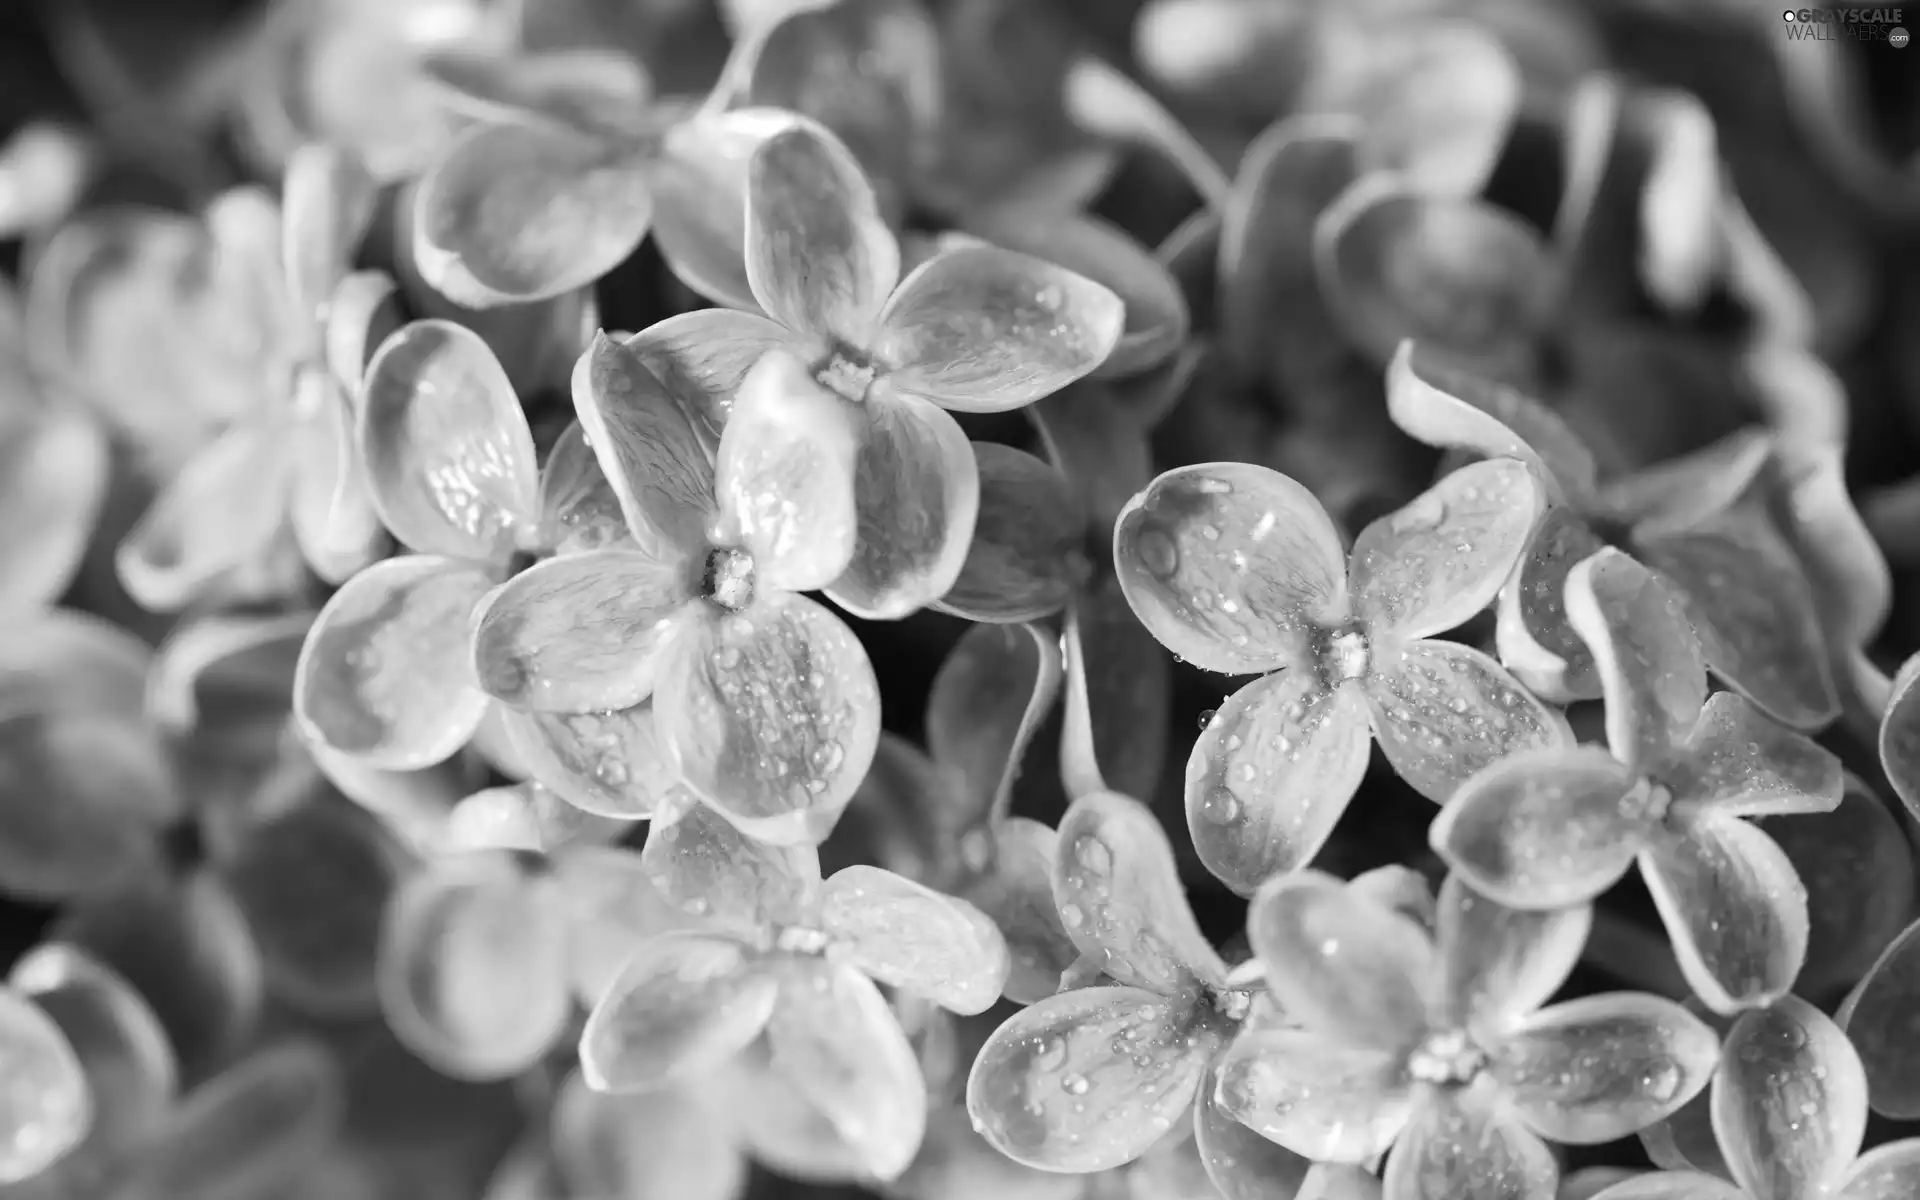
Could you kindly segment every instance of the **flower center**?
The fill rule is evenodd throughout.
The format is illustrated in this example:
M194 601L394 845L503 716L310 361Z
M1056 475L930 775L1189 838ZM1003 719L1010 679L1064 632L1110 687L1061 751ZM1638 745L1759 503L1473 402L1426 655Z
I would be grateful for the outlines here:
M755 571L751 555L739 548L713 548L708 553L702 584L702 596L716 606L729 612L741 612L753 603L755 592Z
M1486 1065L1486 1054L1471 1041L1463 1030L1446 1030L1430 1033L1414 1050L1408 1060L1408 1072L1415 1080L1438 1086L1463 1086L1471 1082Z
M847 345L836 342L812 368L813 377L821 386L849 401L857 403L863 401L877 374L877 368L867 356Z
M816 956L825 952L831 940L828 934L820 930L803 926L782 926L775 930L772 940L773 949L780 952L795 955Z
M1211 997L1215 1010L1227 1020L1235 1024L1244 1023L1250 1014L1254 1001L1254 994L1251 990L1224 988L1213 992Z
M1364 632L1356 626L1348 626L1329 632L1322 645L1319 656L1320 673L1330 686L1363 678L1367 674L1371 656L1370 644Z
M1673 804L1673 793L1668 786L1649 777L1630 790L1620 802L1623 811L1632 816L1637 809L1638 814L1651 823L1657 824L1663 823L1669 815Z

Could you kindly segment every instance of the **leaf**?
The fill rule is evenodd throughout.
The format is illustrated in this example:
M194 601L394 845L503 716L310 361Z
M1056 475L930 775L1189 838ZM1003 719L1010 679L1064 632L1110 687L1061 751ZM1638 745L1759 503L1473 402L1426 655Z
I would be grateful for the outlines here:
M1676 597L1659 577L1625 554L1609 548L1578 564L1568 575L1566 598L1568 621L1590 647L1606 694L1608 743L1617 759L1642 770L1660 767L1681 747L1697 722L1708 694L1701 648Z
M884 869L857 865L842 869L827 880L820 894L821 928L834 938L847 963L888 987L933 1001L955 1013L982 1013L998 1000L1009 973L1008 945L991 919L968 903L942 895Z
M1442 1200L1465 1193L1487 1200L1547 1200L1553 1193L1559 1171L1548 1147L1500 1102L1489 1084L1474 1088L1432 1092L1401 1135L1386 1163L1385 1194L1397 1200Z
M1347 889L1331 877L1310 869L1274 879L1262 887L1249 908L1248 936L1254 955L1265 968L1267 986L1279 1008L1302 1028L1342 1045L1396 1052L1424 1027L1427 978L1434 952L1424 932L1405 916Z
M0 1184L16 1183L41 1173L83 1141L93 1116L94 1099L80 1059L59 1026L33 1001L10 988L0 988L0 1058L12 1083L7 1104L0 1106Z
M1439 982L1429 1001L1434 1019L1486 1029L1509 1029L1535 1012L1565 984L1583 953L1592 923L1592 909L1585 904L1532 912L1508 908L1473 892L1460 875L1449 875L1438 891L1434 925L1439 954Z
M1784 852L1764 832L1734 817L1708 811L1684 822L1672 837L1655 842L1641 859L1646 881L1669 932L1682 973L1699 996L1714 1011L1726 1014L1774 1001L1789 989L1805 960L1809 928L1805 890Z
M1218 463L1186 467L1162 474L1126 508L1117 522L1114 546L1116 572L1130 606L1164 647L1205 670L1243 674L1303 663L1319 630L1338 624L1347 612L1345 568L1339 537L1326 513L1307 489L1288 477L1252 464Z
M366 463L375 506L389 528L414 550L479 561L504 559L537 520L538 478L531 435L507 374L478 335L448 320L414 321L387 338L368 365L358 429L359 448Z
M1221 1108L1253 1131L1314 1162L1364 1163L1387 1151L1415 1109L1414 1086L1401 1055L1379 1048L1358 1046L1302 1029L1250 1030L1237 1038L1220 1060L1217 1094Z
M1076 584L1076 566L1088 520L1068 482L1057 470L1031 455L1000 443L976 442L972 446L980 474L980 505L973 538L955 585L934 607L974 621L1007 623L1042 619L1063 609Z
M1726 1036L1711 1090L1713 1127L1736 1182L1753 1196L1818 1195L1834 1185L1859 1152L1867 1124L1867 1083L1859 1058L1838 1026L1805 1001L1790 996L1741 1016Z

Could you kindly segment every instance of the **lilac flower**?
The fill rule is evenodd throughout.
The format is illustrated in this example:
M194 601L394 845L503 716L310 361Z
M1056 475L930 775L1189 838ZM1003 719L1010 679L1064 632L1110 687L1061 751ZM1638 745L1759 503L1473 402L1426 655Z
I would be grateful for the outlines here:
M734 1200L745 1193L749 1166L734 1126L738 1117L724 1106L721 1089L700 1083L631 1095L608 1095L592 1090L576 1069L560 1085L549 1119L547 1155L551 1158L553 1173L569 1195L634 1197L638 1200Z
M1521 392L1446 367L1405 343L1389 371L1388 402L1396 424L1426 443L1488 455L1518 455L1535 467L1548 489L1551 505L1500 604L1499 643L1503 662L1545 696L1591 698L1599 693L1592 658L1566 620L1561 600L1567 570L1609 543L1622 546L1662 575L1681 598L1713 671L1772 716L1796 728L1814 729L1833 719L1838 704L1809 582L1769 513L1759 482L1773 449L1769 437L1745 430L1692 455L1597 488L1591 455L1583 443L1552 414Z
M1009 816L1013 785L1030 742L1058 694L1062 666L1056 642L1032 626L974 625L948 654L932 684L925 721L927 752L883 731L873 767L856 794L851 811L878 842L878 862L932 889L969 901L993 919L1009 943L1011 966L1005 990L1008 997L1023 1004L1053 993L1075 953L1055 910L1048 878L1054 856L1055 831L1037 821Z
M992 247L964 246L938 255L901 280L899 244L878 213L873 192L848 150L822 128L804 121L769 137L753 155L748 178L747 272L757 301L770 318L717 309L682 315L654 327L656 336L689 346L785 347L805 366L768 403L810 416L860 449L851 477L859 524L852 564L825 588L836 603L858 615L882 620L902 617L947 593L958 576L976 520L980 485L971 447L947 410L1005 412L1048 395L1099 366L1122 335L1124 306L1108 289L1048 263ZM844 467L824 460L796 470L790 488L838 491Z
M792 391L804 368L785 353L766 356L743 381L716 449L697 393L673 390L649 365L644 337L623 346L603 336L575 371L575 406L632 535L623 545L550 558L497 589L475 617L471 655L482 689L515 708L543 713L606 714L603 732L544 723L560 757L593 762L594 740L624 746L631 759L613 785L663 757L669 771L653 788L677 781L756 837L790 842L822 839L866 772L879 734L879 701L871 665L854 634L827 609L799 594L836 579L851 556L856 522L851 480L856 447L823 394ZM565 779L550 775L547 782L570 796ZM819 407L791 404L795 395L818 401Z
M1130 504L1115 529L1115 559L1122 589L1138 617L1163 645L1201 668L1227 673L1273 672L1239 690L1220 708L1194 747L1187 772L1187 816L1196 849L1209 870L1241 894L1308 862L1322 846L1359 784L1374 736L1401 777L1438 804L1476 770L1517 750L1558 746L1571 739L1560 714L1537 701L1485 653L1429 636L1459 624L1483 609L1507 580L1542 508L1542 492L1529 468L1514 460L1493 460L1452 473L1406 507L1363 529L1347 563L1331 520L1304 487L1270 469L1239 463L1201 464L1164 473Z
M1914 922L1893 938L1847 997L1835 1017L1853 1046L1860 1050L1872 1110L1895 1120L1911 1120L1920 1114L1920 1078L1913 1069L1920 1050L1920 1038L1915 1038L1912 1020L1914 994L1920 987L1920 922Z
M1567 615L1592 652L1606 694L1608 749L1565 746L1516 755L1491 766L1461 787L1431 828L1431 842L1449 864L1477 889L1507 905L1542 910L1590 900L1638 864L1647 880L1689 984L1719 1013L1771 1002L1790 988L1805 959L1809 926L1804 887L1781 847L1743 817L1832 811L1842 793L1841 767L1833 754L1768 720L1735 693L1709 695L1701 650L1674 598L1650 570L1610 548L1580 563L1567 575Z
M43 1172L82 1143L89 1130L96 1101L82 1063L59 1024L34 999L11 986L0 986L0 1063L11 1082L6 1103L0 1106L0 1185L13 1184Z
M1243 1123L1310 1159L1360 1163L1386 1152L1385 1200L1437 1200L1460 1195L1551 1200L1559 1172L1543 1139L1586 1145L1617 1139L1670 1114L1707 1085L1717 1046L1713 1032L1673 1001L1620 992L1540 1007L1563 983L1582 950L1592 914L1584 906L1539 913L1514 912L1473 894L1454 876L1442 887L1435 934L1311 870L1266 885L1249 912L1249 933L1276 1004L1298 1027L1247 1032L1229 1050L1220 1068L1219 1101Z
M1897 1200L1920 1188L1920 1139L1895 1140L1862 1154L1867 1122L1867 1082L1859 1055L1833 1021L1798 997L1786 996L1769 1007L1743 1013L1725 1037L1709 1092L1712 1128L1720 1161L1711 1175L1705 1169L1664 1171L1632 1178L1599 1192L1595 1200Z
M389 529L415 553L378 562L350 578L322 609L308 636L293 685L295 716L304 735L323 747L385 769L416 769L445 759L471 740L490 702L472 675L469 622L475 607L511 568L515 554L606 545L625 538L591 457L577 433L562 438L543 471L537 471L531 433L504 371L477 335L448 321L412 321L385 340L368 367L356 434L375 506Z
M1007 945L989 918L969 904L945 897L882 868L847 867L822 881L813 855L756 847L733 834L731 854L684 845L676 855L683 869L704 876L710 923L700 929L652 938L639 946L621 975L595 1006L580 1040L581 1065L589 1085L600 1092L648 1091L693 1078L724 1065L764 1034L774 1071L843 1138L866 1174L884 1180L900 1175L920 1149L928 1101L922 1067L898 1018L876 983L963 1014L984 1011L1001 995L1009 965Z

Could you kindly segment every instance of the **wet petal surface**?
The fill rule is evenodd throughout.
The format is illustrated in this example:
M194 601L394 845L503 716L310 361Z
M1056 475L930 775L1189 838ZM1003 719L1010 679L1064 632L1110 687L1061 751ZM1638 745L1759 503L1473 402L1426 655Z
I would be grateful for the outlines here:
M1717 1012L1726 1013L1770 1002L1790 988L1805 959L1809 928L1805 890L1785 853L1765 833L1739 818L1709 813L1689 821L1678 835L1656 841L1641 860L1646 880L1669 931L1682 972L1701 999Z
M14 1183L41 1173L81 1142L92 1120L94 1100L80 1060L59 1026L29 998L10 988L0 988L0 1063L4 1063L8 1084L0 1109L0 1183Z
M696 933L671 933L644 942L614 984L598 1001L582 1035L580 1049L582 1072L593 1090L616 1093L646 1091L703 1075L735 1055L760 1033L775 1009L779 990L773 978L759 967L748 948L731 939Z
M626 819L650 817L663 807L674 785L656 729L651 698L637 705L619 710L576 713L527 712L500 706L495 711L505 726L508 741L532 777L572 806L609 818Z
M980 474L980 507L973 538L955 587L939 600L939 607L975 621L1005 622L1035 620L1058 612L1067 602L1074 585L1073 555L1078 552L1088 524L1077 497L1059 472L1033 455L998 443L975 442L973 448Z
M1423 1027L1426 1009L1424 995L1434 950L1424 931L1404 916L1364 896L1347 890L1337 879L1309 869L1271 882L1256 896L1248 914L1248 938L1254 953L1266 969L1267 985L1283 1012L1307 1030L1355 1047L1397 1052Z
M1551 1200L1559 1171L1546 1145L1507 1110L1494 1090L1485 1083L1461 1091L1430 1091L1388 1158L1385 1176L1386 1195L1394 1200L1444 1200L1467 1193L1486 1200Z
M1318 1162L1363 1163L1388 1150L1413 1111L1413 1085L1401 1056L1382 1049L1354 1047L1328 1040L1323 1034L1298 1030L1251 1031L1237 1039L1220 1061L1217 1095L1223 1108L1244 1125L1300 1155Z
M1592 923L1592 909L1584 904L1546 911L1526 911L1509 908L1475 893L1460 876L1449 876L1439 888L1434 923L1441 967L1430 1005L1438 1020L1477 1029L1502 1031L1536 1010L1564 985L1581 957Z
M1677 596L1656 574L1620 551L1608 549L1576 566L1568 576L1566 598L1568 620L1591 650L1605 694L1609 746L1618 758L1636 768L1649 769L1667 760L1693 730L1708 692L1700 645Z
M1843 772L1839 759L1812 740L1783 727L1763 715L1751 702L1735 693L1717 693L1709 698L1671 776L1675 794L1733 815L1751 816L1832 811L1843 793Z
M1867 1082L1858 1056L1839 1027L1808 1003L1789 995L1769 1007L1744 1014L1726 1036L1711 1092L1713 1126L1735 1180L1753 1197L1817 1195L1835 1183L1860 1150L1867 1124Z
M751 839L723 817L704 806L696 806L676 817L658 816L650 826L638 863L665 902L689 917L749 938L797 917L821 885L821 870L817 852L809 846L776 846Z
M878 867L852 866L835 873L825 884L820 894L821 928L837 939L848 963L881 984L934 1001L951 1011L967 1014L983 1012L999 998L1009 971L1008 947L999 930L988 917L970 904L943 895Z

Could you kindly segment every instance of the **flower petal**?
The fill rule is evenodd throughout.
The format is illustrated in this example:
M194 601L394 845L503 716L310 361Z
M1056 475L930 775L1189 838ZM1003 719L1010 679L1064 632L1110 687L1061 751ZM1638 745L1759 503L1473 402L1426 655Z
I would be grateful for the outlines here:
M368 367L357 431L377 510L395 535L418 551L487 562L505 557L537 518L538 480L533 440L507 374L478 335L448 320L412 321L385 341Z
M1107 576L1080 591L1071 603L1063 640L1068 671L1062 748L1063 762L1070 746L1091 755L1107 788L1129 795L1152 795L1157 790L1165 764L1172 684L1171 663L1163 648L1135 615L1114 578Z
M495 709L506 730L508 743L534 779L576 808L605 817L628 820L653 816L665 806L675 785L657 734L652 698L627 708L576 713L529 712L500 705Z
M1749 700L1735 693L1721 692L1709 698L1669 781L1675 795L1738 816L1749 816L1832 811L1843 793L1842 765L1835 756L1806 737L1785 728L1762 715Z
M830 1119L802 1090L798 1082L774 1067L768 1039L761 1038L719 1072L708 1090L728 1116L729 1132L751 1161L790 1178L843 1182L869 1178L870 1173Z
M1221 704L1195 743L1188 762L1185 795L1188 828L1202 865L1239 895L1251 895L1263 882L1310 864L1326 841L1360 784L1371 754L1372 740L1364 694L1354 687L1327 689L1310 669L1280 671L1247 684Z
M140 1186L154 1188L157 1194L223 1198L283 1193L319 1162L343 1121L346 1098L339 1064L323 1044L306 1038L292 1038L255 1051L188 1094L139 1164Z
M648 179L655 202L653 240L674 275L686 286L715 303L749 311L759 307L748 277L745 259L749 165L758 146L794 124L793 113L771 108L746 108L723 113L702 112L668 129Z
M195 454L157 497L115 552L115 564L121 585L141 607L162 613L179 609L264 559L284 525L293 464L274 428L260 421L242 421L232 426Z
M1733 1185L1715 1176L1691 1170L1664 1170L1637 1174L1592 1193L1588 1200L1744 1200L1745 1193ZM1583 1193L1575 1193L1575 1200Z
M1611 481L1596 497L1601 510L1631 524L1637 533L1662 534L1681 533L1726 511L1754 490L1773 455L1776 436L1764 427L1748 426L1691 453L1679 455Z
M1674 592L1649 569L1620 551L1607 549L1580 563L1567 575L1566 596L1567 619L1591 649L1605 691L1608 744L1617 758L1631 766L1650 769L1669 760L1695 727L1708 694L1700 645Z
M678 314L650 325L624 342L686 411L701 439L716 449L727 413L747 374L771 350L779 346L801 352L795 334L760 313L720 309L706 309Z
M1195 1101L1192 1150L1222 1200L1260 1200L1274 1190L1301 1189L1314 1164L1261 1135L1233 1116L1218 1100L1219 1063L1202 1082ZM1320 1200L1341 1200L1337 1194ZM1310 1193L1305 1200L1315 1200Z
M1247 934L1254 954L1266 968L1266 984L1280 1008L1302 1028L1352 1046L1389 1051L1402 1050L1424 1025L1426 977L1432 965L1433 948L1424 931L1403 915L1344 887L1340 881L1314 870L1305 870L1267 882L1255 897L1249 910Z
M1117 574L1129 604L1154 636L1176 655L1206 670L1246 674L1304 662L1318 629L1338 624L1348 611L1345 567L1340 539L1324 509L1306 488L1284 475L1253 464L1215 462L1164 472L1126 508L1116 523L1114 549Z
M1087 517L1062 473L1034 456L1000 443L974 442L973 449L980 475L980 505L973 538L955 586L933 606L970 620L1003 623L1037 620L1062 610L1073 590L1075 562L1087 529Z
M1076 383L1035 403L1025 411L1039 435L1047 459L1059 470L1077 494L1077 504L1087 510L1088 519L1103 531L1154 478L1149 432L1154 423L1128 405L1133 393L1121 383L1092 379ZM1189 375L1198 361L1188 354Z
M76 407L32 414L17 422L0 416L0 440L6 445L0 456L0 560L6 563L4 582L0 582L0 612L15 613L49 606L65 592L80 568L108 489L109 447L103 428ZM0 378L0 391L8 385Z
M599 815L573 805L534 780L510 786L484 788L463 798L448 814L438 852L457 853L491 850L519 850L548 854L579 846L600 846L623 839L633 828L634 820Z
M281 249L292 306L297 318L318 317L329 303L339 282L345 277L374 214L378 185L362 164L340 148L312 142L297 149L287 163L283 187L284 216Z
M774 978L760 967L748 946L719 935L675 931L644 941L617 980L594 1007L580 1039L581 1070L594 1091L618 1093L648 1091L697 1078L726 1062L759 1035L773 1014L780 990Z
M1457 469L1398 511L1373 522L1360 532L1353 548L1349 577L1355 616L1368 623L1368 633L1420 638L1452 629L1488 606L1513 572L1544 508L1544 497L1536 474L1517 459L1493 459Z
M859 519L858 541L851 566L826 591L837 605L869 620L899 620L950 592L963 567L977 520L979 501L978 467L969 440L951 416L926 399L908 393L885 397L870 394L863 408L869 421L858 459L855 493Z
M1719 1046L1715 1032L1674 1001L1629 992L1586 997L1540 1011L1509 1033L1494 1052L1490 1070L1506 1089L1522 1120L1543 1136L1567 1144L1595 1144L1624 1137L1670 1115L1705 1088L1717 1062Z
M1536 526L1531 543L1498 602L1496 641L1502 663L1544 699L1598 699L1603 691L1590 649L1568 621L1565 608L1566 577L1575 566L1608 546L1583 519L1566 507L1550 507Z
M964 411L993 412L1017 408L1046 396L1100 367L1119 342L1125 323L1125 303L1104 285L1042 259L989 245L953 247L921 265L901 283L882 313L873 348L894 388L927 396L943 406Z
M317 575L336 586L390 551L389 535L375 506L356 442L354 406L343 388L324 371L302 370L296 381L296 404L314 410L296 425L289 436L293 446L293 476L288 518L303 556Z
M1053 877L1054 894L1068 937L1116 983L1170 996L1195 986L1222 986L1225 966L1201 931L1188 904L1170 843L1150 810L1140 802L1114 793L1094 793L1077 798L1060 821Z
M610 549L546 559L492 591L472 616L472 662L479 686L487 693L513 706L540 711L587 712L626 709L645 699L653 690L656 660L675 631L694 618L681 614L695 600L691 564L678 557L663 559L636 550Z
M1867 1125L1867 1082L1860 1059L1840 1028L1812 1005L1788 995L1769 1007L1746 1012L1726 1035L1711 1090L1713 1127L1736 1182L1755 1197L1822 1195L1837 1183L1860 1151Z
M641 854L622 847L576 844L550 858L558 900L565 910L568 929L568 973L575 995L591 1009L607 993L638 949L651 939L667 932L701 928L701 920L682 912L661 893L644 868Z
M621 506L634 538L658 555L672 549L689 552L705 547L705 530L715 511L715 474L711 448L703 444L693 417L682 398L655 368L645 332L622 344L601 333L574 369L571 387L580 426Z
M770 316L796 332L857 347L866 346L880 309L900 278L900 247L879 210L873 188L849 148L826 128L804 117L755 146L747 171L746 273L755 298Z
M482 570L452 560L423 555L409 555L383 561L356 575L330 599L315 621L302 649L294 682L294 715L302 734L333 750L390 770L418 769L446 759L468 741L489 703L474 677L468 645L470 616L493 582Z
M554 126L502 123L481 125L469 131L423 179L416 195L415 254L429 282L457 303L480 308L551 298L592 283L624 261L643 238L654 211L643 164L626 145L598 141Z
M1429 829L1430 842L1451 870L1460 873L1479 892L1511 907L1549 909L1588 901L1616 883L1631 867L1655 817L1646 804L1636 803L1634 773L1598 746L1528 750L1503 758L1461 784Z
M64 1032L40 1006L11 987L0 987L0 1057L11 1081L7 1103L0 1110L0 1185L18 1183L41 1173L82 1142L91 1124L95 1102L80 1060Z
M1456 1091L1430 1090L1387 1159L1384 1194L1392 1200L1445 1200L1470 1194L1477 1200L1553 1200L1558 1174L1557 1165L1547 1146L1510 1111L1489 1083Z
M993 919L1009 946L1010 970L1002 993L1019 1004L1032 1004L1061 990L1063 974L1079 959L1078 950L1064 929L1051 887L1051 870L1057 851L1056 831L1029 819L1014 817L1003 821L996 830L992 870L966 890L965 898Z
M1836 1194L1844 1200L1898 1200L1913 1195L1920 1186L1920 1139L1907 1138L1880 1145L1862 1155L1843 1176Z
M649 827L638 865L654 885L661 900L710 929L730 930L742 937L759 937L764 931L795 919L811 903L822 882L818 853L810 846L775 846L749 838L726 819L704 806L696 805L676 817L657 816Z
M559 555L604 549L626 543L630 536L619 497L602 469L579 421L570 421L550 451L541 473L541 531L537 540Z
M955 1013L982 1013L999 998L1010 968L1007 944L992 920L970 904L940 894L879 867L849 866L827 879L821 894L821 928L835 938L845 961L881 984L933 1001Z
M1920 679L1920 655L1915 655L1904 662L1891 682L1878 737L1879 758L1890 784L1907 809L1920 821L1920 703L1920 689L1914 686Z
M1669 932L1681 970L1696 993L1712 1010L1725 1014L1772 1002L1790 988L1805 960L1809 929L1805 890L1786 855L1772 839L1751 824L1731 816L1710 812L1693 816L1678 835L1654 842L1641 859L1646 881Z
M1572 745L1572 739L1561 713L1533 697L1488 655L1456 643L1423 639L1397 646L1373 646L1374 663L1364 683L1379 746L1402 779L1435 803L1445 803L1464 781L1497 760L1522 751Z
M930 817L950 830L963 831L986 819L997 824L1011 802L1011 791L1027 749L1058 695L1062 671L1058 641L1032 625L976 625L960 636L935 674L928 700L925 725L928 748L936 765L957 777L960 795Z
M1549 304L1551 281L1542 237L1516 217L1481 200L1432 194L1394 175L1365 177L1320 217L1315 234L1315 262L1321 285L1350 338L1377 363L1386 364L1408 337L1461 365L1494 373L1506 373L1527 364Z
M444 1074L466 1080L500 1079L527 1069L549 1050L571 1016L573 999L566 957L566 921L552 889L523 877L507 856L476 855L440 861L402 885L387 913L380 951L379 998L392 1030L412 1052Z
M717 456L717 494L723 521L753 555L756 580L787 591L811 591L833 582L851 562L856 542L855 469L860 432L850 405L817 384L799 358L784 349L774 349L748 373L730 408Z
M1407 1075L1403 1056L1387 1049L1352 1046L1313 1031L1284 1029L1248 1032L1236 1039L1219 1061L1217 1099L1223 1109L1255 1132L1315 1162L1364 1163L1387 1151L1410 1117L1414 1108L1413 1082Z
M920 1066L896 1016L874 984L850 964L825 962L813 966L808 979L785 986L767 1031L775 1070L827 1119L874 1179L890 1180L902 1175L918 1151L926 1128L927 1092Z
M1585 905L1530 912L1509 908L1474 893L1459 876L1450 876L1442 883L1436 904L1435 935L1440 954L1440 972L1432 1006L1438 1020L1493 1031L1505 1030L1540 1007L1568 980L1584 950L1592 921L1592 909Z
M1054 995L1026 1008L995 1030L976 1059L968 1081L967 1108L975 1126L1004 1156L1042 1170L1082 1173L1113 1168L1139 1157L1187 1113L1206 1068L1206 1052L1214 1038L1202 1034L1183 1005L1132 987L1091 987Z
M1920 1111L1920 1040L1911 1035L1912 1014L1920 997L1920 923L1911 924L1890 941L1835 1015L1863 1062L1873 1111L1897 1120L1912 1120Z
M560 1086L552 1112L552 1163L571 1195L621 1197L631 1200L732 1200L745 1192L748 1166L712 1098L685 1088L632 1095L607 1096L593 1091L576 1071Z
M873 668L856 636L825 608L799 595L770 593L740 614L691 622L670 641L657 666L657 691L673 701L655 712L661 739L686 784L750 836L783 844L819 842L850 799L873 758L879 734L880 704Z

